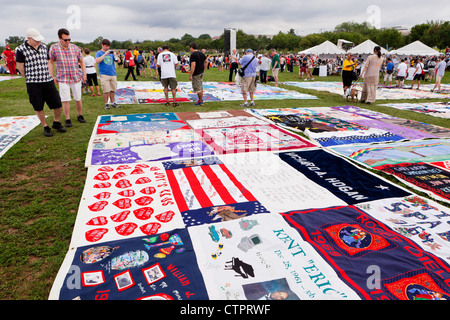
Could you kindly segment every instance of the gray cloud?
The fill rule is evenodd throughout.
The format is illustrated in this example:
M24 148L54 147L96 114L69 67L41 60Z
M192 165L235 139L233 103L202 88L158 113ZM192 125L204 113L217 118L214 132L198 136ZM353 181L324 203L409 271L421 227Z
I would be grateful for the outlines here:
M94 1L80 0L71 2L52 0L35 1L25 0L19 3L2 1L2 19L0 19L0 44L10 36L24 36L27 27L36 27L46 38L46 42L56 41L58 29L74 22L79 21L70 31L73 39L84 42L90 42L99 36L116 40L166 40L172 38L179 38L186 33L196 36L205 33L215 36L222 34L225 27L232 27L240 29L249 34L275 34L280 31L286 32L292 27L299 35L333 30L335 26L343 22L352 21L360 23L374 18L374 14L366 11L372 5L378 6L380 13L375 15L382 27L403 26L408 27L431 20L448 20L450 4L439 0L430 0L425 3L418 0L403 2L369 1L363 0L358 1L342 0L338 2L329 0L313 1L283 0L284 1L266 0L245 2L241 0L216 1L190 0L184 2L176 0L166 0ZM67 11L71 7L79 10L79 15L76 11Z

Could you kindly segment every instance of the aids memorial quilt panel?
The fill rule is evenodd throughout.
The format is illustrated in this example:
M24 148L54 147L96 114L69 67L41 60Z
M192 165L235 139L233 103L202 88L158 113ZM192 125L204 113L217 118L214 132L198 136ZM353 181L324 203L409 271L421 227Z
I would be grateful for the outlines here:
M422 140L406 141L391 143L384 143L369 145L337 146L328 148L331 150L350 159L372 168L388 164L413 163L423 162L427 163L445 161L449 160L450 150L450 140L446 139L431 139L427 140Z
M241 183L222 161L216 157L209 157L205 158L193 159L187 161L182 160L178 161L165 162L165 167L168 180L173 191L173 194L186 226L198 225L208 223L212 223L237 219L260 213L265 213L269 212L254 196L249 190L244 187Z
M399 178L404 182L421 191L423 191L429 194L433 197L450 203L450 171L425 163L419 163L405 163L393 165L386 165L375 167L375 169L380 170L386 173L394 175Z
M382 106L386 106L397 109L404 110L412 111L420 113L424 113L428 115L447 119L450 118L450 104L447 102L429 102L427 103L396 103L382 104Z
M193 131L186 131L185 134L176 136L172 135L167 135L167 141L163 143L151 143L156 141L148 140L148 135L145 133L141 140L135 140L139 135L133 134L129 137L134 140L125 143L123 139L120 140L121 147L107 149L103 143L96 144L97 148L92 150L90 164L95 165L104 165L124 163L136 163L146 161L156 161L183 158L187 158L211 155L215 153L204 143L203 143ZM106 140L110 141L109 137L105 137ZM189 141L177 141L179 139ZM191 140L198 139L195 141Z
M342 281L333 269L317 252L313 247L301 238L295 230L287 224L279 214L261 214L241 219L188 228L197 257L199 267L205 280L205 285L211 300L308 300L355 300L360 299L353 289Z
M281 127L301 131L305 133L308 137L325 147L348 144L369 143L374 143L394 141L423 139L428 138L439 138L445 133L450 134L450 130L441 127L424 124L414 126L409 120L394 117L380 113L351 106L341 106L337 107L299 108L269 109L249 109L249 112L267 120ZM423 127L427 127L425 131Z
M289 132L274 125L260 125L256 126L245 126L233 127L213 128L197 129L196 131L209 146L218 154L226 154L243 152L266 151L276 151L318 147L316 145L303 138L298 135Z
M161 82L143 81L119 81L117 84L117 89L115 93L115 99L117 104L142 104L161 103L165 103L166 99ZM190 101L189 96L178 88L177 87L176 98L176 102L185 102ZM169 101L173 102L172 92L169 89Z
M189 129L189 128L185 122L179 120L175 113L150 113L146 114L118 115L111 116L107 115L99 116L96 125L92 134L108 134L127 133L131 132L172 130Z
M408 197L383 199L366 203L362 203L355 205L372 217L380 221L405 237L414 241L424 250L434 254L442 259L448 264L450 264L450 208L441 205L436 202L416 195L413 195Z
M374 128L369 128L364 130L341 132L343 131L331 132L319 132L319 133L311 131L308 129L304 132L307 136L320 144L325 147L329 147L339 145L345 145L363 143L374 143L395 141L399 141L404 140L404 137L387 131Z
M424 250L413 241L394 231L359 208L352 206L286 212L282 215L290 225L298 231L302 238L309 242L334 269L341 279L358 293L361 299L418 300L448 300L450 296L450 269L447 263L435 255Z
M301 151L281 153L278 154L281 160L285 162L300 172L308 178L329 191L346 203L353 204L392 197L408 196L411 193L399 188L393 184L355 166L344 159L323 150L311 150L309 151Z
M160 163L149 163L129 164L102 166L93 166L88 169L88 173L76 220L71 246L78 246L139 236L146 236L184 226L165 172L164 166Z
M372 119L389 119L396 118L396 117L386 114L374 111L367 109L360 108L352 105L344 105L346 106L341 106L326 108L328 107L320 108L321 109L329 109L335 111L341 111L347 113L347 117L348 116L354 119L363 119L367 118ZM324 112L326 111L321 111Z
M165 103L166 101L161 82L151 81L119 81L116 93L116 102L120 104L138 104ZM205 102L224 101L234 101L243 100L243 98L240 86L234 83L218 82L203 82L204 93L203 97ZM281 99L317 99L316 96L282 88L259 84L254 93L254 100ZM176 97L176 102L193 102L198 100L198 96L193 90L191 82L178 82ZM169 101L173 102L172 94L169 89Z
M443 127L416 121L407 119L395 118L389 119L382 119L381 121L385 122L389 124L399 125L403 127L430 134L430 135L442 138L446 138L450 137L450 129Z
M0 117L0 158L16 143L29 132L40 124L39 119L35 116L24 116L4 117Z
M58 274L50 295L50 300L153 300L204 300L209 299L202 276L197 266L195 254L187 229L175 229L168 232L122 240L78 247L65 257L66 259Z
M195 157L211 155L213 151L202 141L200 136L183 121L178 119L175 113L156 113L152 114L143 114L116 116L99 116L89 143L86 160L86 166L93 165L103 165L133 163Z
M5 81L17 79L22 78L21 76L0 76L0 81Z
M237 117L216 118L193 120L186 120L186 123L192 128L197 130L211 128L221 128L243 126L250 126L267 125L268 123L255 117L251 116L235 116Z
M421 86L421 90L412 90L408 88L389 87L378 85L376 96L377 100L398 99L437 99L450 98L450 94L446 91L441 93L431 92L430 88L423 85ZM293 86L306 89L329 92L340 95L344 95L342 82L322 82L318 81L310 82L300 82L281 82L281 84ZM360 83L355 86L360 90L362 90L362 84Z
M292 210L296 207L309 208L321 208L338 205L347 204L327 189L314 182L302 173L280 159L280 157L270 152L260 152L256 153L245 153L225 155L221 155L220 158L246 189L247 188L263 206L273 213L278 213Z

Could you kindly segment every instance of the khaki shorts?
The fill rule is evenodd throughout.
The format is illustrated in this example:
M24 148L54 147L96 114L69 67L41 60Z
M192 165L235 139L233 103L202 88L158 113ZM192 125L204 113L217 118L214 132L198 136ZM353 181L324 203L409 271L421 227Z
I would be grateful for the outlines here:
M201 74L199 74L192 77L192 87L194 92L197 93L202 92L203 90L203 73Z
M100 80L103 93L114 92L116 91L117 87L117 77L115 76L103 75L99 75L99 78Z
M276 69L272 69L272 76L274 77L278 77L279 69L280 68L274 68Z
M441 81L443 77L443 76L436 75L436 83L441 83Z
M254 93L256 88L255 83L256 78L254 77L247 77L241 79L241 92L244 93L251 92L249 93Z
M164 78L166 79L161 79L161 83L165 89L166 88L169 87L171 91L177 88L177 82L176 78Z

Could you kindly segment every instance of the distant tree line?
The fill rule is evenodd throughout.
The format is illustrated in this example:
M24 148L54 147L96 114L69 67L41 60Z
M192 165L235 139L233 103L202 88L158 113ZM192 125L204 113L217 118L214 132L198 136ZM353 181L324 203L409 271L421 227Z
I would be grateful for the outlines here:
M404 36L396 29L377 29L368 23L345 22L340 24L332 31L309 34L305 36L296 35L293 28L286 32L281 31L271 38L264 35L255 36L248 34L239 29L236 33L236 42L237 49L245 49L250 48L260 51L264 51L274 48L283 52L297 52L319 44L327 40L337 44L338 39L344 39L352 42L357 45L369 39L383 47L389 46L389 50L398 48L418 40L429 46L442 50L450 45L450 21L427 21L426 23L418 24L411 28L410 34ZM186 33L180 39L174 38L164 41L155 41L151 40L137 41L128 40L122 41L110 39L112 49L123 49L139 47L143 51L155 50L165 44L169 45L171 50L175 52L189 52L189 42L195 41L199 48L205 49L209 52L222 52L224 47L224 34L214 39L208 34L201 34L198 38ZM86 47L93 51L99 50L103 37L100 36L90 43L73 42L82 47ZM11 36L4 42L14 48L25 41L25 37ZM0 48L1 52L5 48Z

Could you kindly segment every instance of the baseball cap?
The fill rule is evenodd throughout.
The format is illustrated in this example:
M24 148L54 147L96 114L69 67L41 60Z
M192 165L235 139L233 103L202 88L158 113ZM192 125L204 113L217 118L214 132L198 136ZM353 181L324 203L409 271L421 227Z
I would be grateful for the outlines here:
M27 39L29 37L35 40L36 41L41 41L45 39L39 32L37 29L33 28L29 28L26 32L26 35Z
M247 48L246 53L251 52L253 53L253 50L252 49L248 49Z

